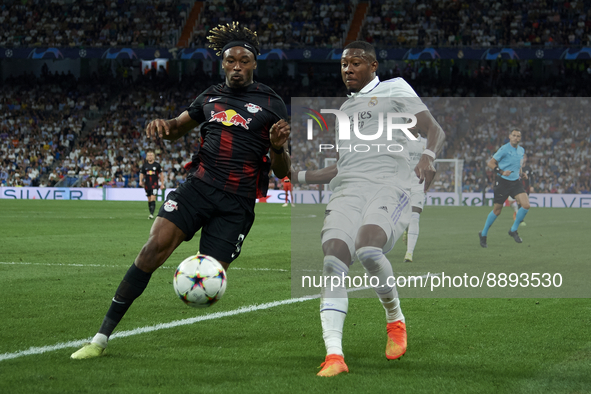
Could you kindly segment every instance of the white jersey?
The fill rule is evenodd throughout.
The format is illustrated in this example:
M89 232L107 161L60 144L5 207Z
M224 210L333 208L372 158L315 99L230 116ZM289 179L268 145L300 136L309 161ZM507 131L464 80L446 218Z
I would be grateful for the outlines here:
M345 187L349 184L363 182L377 185L395 186L409 190L411 181L408 146L409 139L402 130L395 128L388 134L388 124L398 124L407 123L409 119L391 116L387 114L402 113L416 114L427 110L427 108L409 84L402 77L381 82L377 76L359 92L351 94L340 110L348 115L351 128L350 139L339 139L338 121L335 128L339 159L337 163L338 174L330 183L331 190L336 190L341 186Z

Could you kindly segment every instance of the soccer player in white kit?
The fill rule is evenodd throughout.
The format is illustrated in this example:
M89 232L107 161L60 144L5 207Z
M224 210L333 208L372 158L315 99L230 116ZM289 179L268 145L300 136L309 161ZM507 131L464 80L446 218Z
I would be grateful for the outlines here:
M351 94L340 110L346 113L353 122L350 139L338 139L339 156L336 164L320 170L291 171L292 182L317 184L330 182L333 193L326 209L325 223L322 230L322 245L324 256L323 275L328 277L346 275L355 257L359 259L370 277L376 276L380 281L375 290L386 312L387 324L386 358L397 359L405 353L407 344L405 318L401 311L395 286L388 278L393 276L392 266L385 256L408 225L410 214L410 194L411 176L417 176L427 189L435 174L433 161L442 147L445 137L444 132L410 86L400 77L382 83L376 75L378 64L373 46L367 42L356 41L346 46L341 58L341 72L343 81ZM322 292L320 311L323 334L327 354L318 376L334 376L348 370L342 349L342 334L345 317L348 310L348 298L345 284L339 287L325 287ZM394 124L407 123L407 119L388 118L387 113L415 114L417 128L427 136L428 144L413 172L410 167L407 146L409 135L399 129L392 131L390 141L384 131L379 139L368 140L368 136L378 136L377 130L385 130L390 122ZM372 149L363 153L366 145Z
M407 251L404 258L404 262L412 262L414 250L419 236L419 226L420 214L422 213L425 197L425 191L424 187L420 182L419 178L415 176L411 176L411 194L410 198L411 202L411 215L407 233ZM427 140L420 135L416 129L410 130L417 139L416 141L410 140L408 142L408 149L410 160L410 168L413 169L418 163L427 145Z

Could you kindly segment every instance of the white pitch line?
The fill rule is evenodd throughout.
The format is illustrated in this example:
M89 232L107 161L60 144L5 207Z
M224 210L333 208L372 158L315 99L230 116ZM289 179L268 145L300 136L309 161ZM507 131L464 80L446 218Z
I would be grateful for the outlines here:
M246 313L272 308L278 306L302 302L320 297L320 295L314 295L314 296L289 299L256 305L248 306L225 312L217 312L201 316L165 323L123 331L113 334L110 339L127 337L150 332L192 324L203 321L221 318ZM86 343L91 341L92 337L86 339L60 343L50 346L36 347L32 347L26 350L10 353L0 354L0 361L12 359L24 356L39 354L62 349L81 346Z
M255 305L252 305L225 312L217 312L196 317L165 323L161 323L156 325L137 328L132 330L118 332L112 335L110 339L122 338L150 332L192 324L203 321L215 319L272 308L277 306L293 304L310 300L320 298L320 294L310 296L295 298ZM10 353L6 353L0 354L0 361L2 361L32 355L41 354L66 348L79 347L86 343L90 342L92 338L59 343L51 346L35 347L30 347L29 349ZM366 287L361 288L347 289L348 292L370 289ZM422 275L421 278L438 275L432 274L430 275Z

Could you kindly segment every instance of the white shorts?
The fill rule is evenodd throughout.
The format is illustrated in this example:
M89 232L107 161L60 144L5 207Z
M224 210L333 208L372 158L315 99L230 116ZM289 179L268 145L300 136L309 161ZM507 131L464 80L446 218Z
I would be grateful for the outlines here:
M416 207L422 210L424 205L425 198L426 196L424 192L424 184L419 184L419 179L413 172L412 176L411 187L411 207Z
M322 244L331 239L340 239L346 243L353 259L355 251L355 242L359 228L364 225L371 224L380 226L387 235L387 242L383 249L384 253L388 253L393 248L395 243L407 227L410 221L411 210L410 205L410 198L408 192L393 186L376 186L368 188L344 188L332 194L331 198L326 208L324 224L322 231Z

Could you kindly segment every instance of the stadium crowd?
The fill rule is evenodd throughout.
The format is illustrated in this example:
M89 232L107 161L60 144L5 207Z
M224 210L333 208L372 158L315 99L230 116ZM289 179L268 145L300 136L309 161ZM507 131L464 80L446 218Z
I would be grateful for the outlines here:
M509 46L513 47L591 45L591 3L583 1L546 1L542 0L522 1L506 1L498 0L490 2L482 0L467 2L380 0L373 0L361 36L379 47L388 46Z
M184 165L199 148L198 133L194 131L175 143L147 140L143 133L145 124L156 117L171 118L182 112L198 94L221 77L197 67L193 73L183 75L182 81L171 81L166 74L141 74L136 81L112 75L91 76L89 80L77 80L70 74L51 74L45 70L39 79L27 73L19 78L8 77L0 88L0 182L6 186L38 186L137 187L139 170L147 148L155 148L157 158L166 173L167 187L176 187L185 180ZM587 193L591 191L589 146L591 142L590 115L584 109L589 99L573 97L591 97L589 65L583 61L560 61L550 65L545 83L539 83L528 61L500 60L460 66L455 63L446 78L441 71L442 66L450 66L451 62L402 61L385 64L379 69L382 80L398 76L404 77L424 99L448 136L442 157L464 159L463 191L479 191L492 185L492 174L485 169L485 162L506 139L509 127L519 127L523 132L523 144L535 174L532 185L535 192L558 192ZM292 97L344 97L346 93L337 74L307 73L289 77L282 71L272 77L258 75L255 79L274 87L289 106ZM318 153L318 143L330 143L335 138L332 133L321 134L313 141L305 140L306 119L294 117L292 121L293 166L299 169L323 167L325 158L336 157L335 152ZM454 185L451 168L441 169L433 190L452 192ZM272 187L281 188L280 179L272 179Z
M406 46L509 46L513 47L542 46L546 47L591 45L591 3L582 1L514 1L498 0L491 2L481 0L470 2L372 0L362 31L363 38L379 47ZM5 0L0 6L0 47L35 46L63 47L74 46L129 46L172 47L176 44L193 2L182 0L133 0L77 1ZM207 0L196 26L192 47L204 46L207 31L219 23L239 21L258 33L263 48L341 47L351 22L356 2L331 0L282 2L275 0Z
M200 62L192 74L183 74L183 81L170 81L165 70L142 74L134 81L131 73L119 67L116 75L94 75L84 81L76 80L72 74L51 74L45 65L39 79L29 73L17 78L8 76L0 88L0 183L9 186L44 185L134 187L138 186L138 170L148 147L154 148L167 177L167 186L174 187L185 180L184 165L200 144L195 131L176 143L146 140L142 132L146 122L156 117L169 118L178 114L203 90L220 78L215 72L205 72ZM591 64L586 60L543 62L508 60L472 62L470 61L383 61L378 70L381 80L404 77L421 97L454 97L454 106L441 105L446 101L427 99L448 135L443 158L465 158L463 191L481 191L492 178L484 167L485 161L505 139L503 129L514 124L495 122L495 114L500 111L523 129L523 141L531 164L537 172L533 190L544 192L564 191L586 193L590 191L588 146L591 133L585 122L573 122L568 130L533 108L525 101L508 109L489 110L489 103L476 108L477 100L464 105L463 97L591 97ZM0 45L70 45L69 36L79 37L85 45L142 43L148 45L160 43L168 24L152 29L164 20L177 25L187 6L178 0L156 1L78 2L7 1L0 4L0 21L0 38ZM373 2L366 28L380 25L392 33L416 28L407 44L435 43L428 28L461 32L447 43L455 45L483 44L474 34L481 30L493 31L496 40L490 44L514 43L515 37L555 29L575 38L574 44L585 42L591 20L589 3L498 2L486 10L482 3L436 2L405 2L385 0ZM240 20L258 31L264 46L337 46L350 19L352 3L335 1L282 3L270 0L213 0L206 3L195 40L198 46L208 29L218 23ZM282 63L283 69L273 76L255 75L256 79L274 88L289 106L292 97L344 97L346 93L338 74L315 70L315 64L296 64L297 72L291 77L286 64ZM333 135L320 135L318 141L308 141L296 130L304 130L305 119L294 119L292 141L294 167L301 169L323 167L325 158L335 157L335 152L319 154L316 143L332 141ZM451 174L442 172L435 186L442 190L454 189ZM401 46L373 32L367 40ZM543 108L563 111L567 109L562 105L543 103ZM132 19L133 24L120 30L122 18ZM143 31L155 32L156 36L146 36ZM281 187L281 181L274 179L275 187ZM577 119L588 119L583 112Z
M10 186L36 186L42 183L53 186L70 171L68 155L86 122L85 113L102 106L107 96L107 90L100 87L80 86L71 74L48 74L39 81L31 74L18 78L8 78L0 88L0 158L1 162L0 183Z
M60 1L29 0L25 1L5 0L0 6L0 47L34 46L55 47L84 46L91 47L114 46L136 46L169 47L177 45L178 31L182 28L186 15L190 11L188 3L177 0L154 1L150 0Z
M193 46L199 47L205 45L207 32L212 27L220 23L228 23L232 21L238 21L257 33L263 49L272 48L284 49L303 47L327 47L338 48L342 47L343 39L349 29L354 9L353 3L349 1L325 0L321 2L302 0L291 2L283 2L271 0L214 0L206 2L205 8L196 27Z

